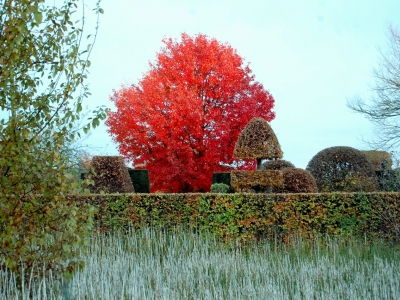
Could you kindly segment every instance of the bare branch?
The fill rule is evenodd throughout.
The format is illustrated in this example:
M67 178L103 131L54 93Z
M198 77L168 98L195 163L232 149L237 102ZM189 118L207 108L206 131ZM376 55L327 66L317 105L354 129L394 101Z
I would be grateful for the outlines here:
M391 25L388 30L388 44L386 50L379 49L379 59L378 66L373 71L373 77L375 80L375 85L373 88L374 95L367 102L359 97L355 97L347 102L348 109L361 114L374 124L375 128L375 137L372 141L368 141L369 145L375 148L390 149L400 147L400 31Z

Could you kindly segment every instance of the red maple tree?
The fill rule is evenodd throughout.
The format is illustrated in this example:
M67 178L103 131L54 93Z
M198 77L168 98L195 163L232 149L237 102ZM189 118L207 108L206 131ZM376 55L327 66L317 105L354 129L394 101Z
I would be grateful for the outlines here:
M136 167L141 166L149 170L152 191L177 192L209 191L213 172L220 172L227 169L223 165L233 165L242 169L255 169L254 161L243 162L232 158L234 146L241 131L253 117L261 117L268 121L272 120L276 115L272 111L274 100L272 96L260 83L256 82L248 65L244 65L243 60L230 45L221 43L202 34L191 37L183 32L180 42L170 38L163 40L165 47L159 52L155 64L149 63L149 71L145 73L137 85L123 86L118 91L114 90L110 100L116 105L116 111L109 113L106 124L114 141L118 143L120 153L133 162Z

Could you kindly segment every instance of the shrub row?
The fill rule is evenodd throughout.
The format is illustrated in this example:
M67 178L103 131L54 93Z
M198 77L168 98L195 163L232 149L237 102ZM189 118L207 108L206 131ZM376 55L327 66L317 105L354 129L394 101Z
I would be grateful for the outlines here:
M126 194L94 195L83 197L76 199L82 203L90 202L98 208L95 218L96 229L102 231L111 231L118 228L138 227L149 225L158 228L168 228L178 225L186 225L193 229L208 230L225 239L253 240L264 237L269 238L278 235L284 238L294 234L309 236L326 233L335 235L345 233L370 237L382 237L389 240L400 238L399 228L400 224L400 193L332 193L310 194L254 194L248 193L226 194L188 194Z

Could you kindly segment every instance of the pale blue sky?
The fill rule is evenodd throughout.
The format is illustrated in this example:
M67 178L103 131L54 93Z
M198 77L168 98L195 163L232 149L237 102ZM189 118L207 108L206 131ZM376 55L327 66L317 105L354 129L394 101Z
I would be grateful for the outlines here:
M294 163L296 167L304 168L313 156L322 149L333 146L349 146L361 149L368 148L361 138L371 137L373 127L363 117L350 111L346 106L346 100L355 95L368 96L373 82L371 74L378 61L377 46L385 48L388 24L400 25L400 0L328 0L324 1L302 0L200 0L103 0L102 6L106 12L101 17L98 38L91 57L92 64L89 80L92 95L86 103L92 107L103 105L115 109L109 99L113 89L117 89L123 84L137 83L148 68L148 61L155 61L155 55L163 45L161 41L164 37L179 38L182 31L192 35L202 33L231 45L250 64L256 79L274 95L276 118L270 123L280 142L284 155L284 159ZM108 134L105 125L100 125L86 142L90 145L103 147L100 154L118 155L117 148Z

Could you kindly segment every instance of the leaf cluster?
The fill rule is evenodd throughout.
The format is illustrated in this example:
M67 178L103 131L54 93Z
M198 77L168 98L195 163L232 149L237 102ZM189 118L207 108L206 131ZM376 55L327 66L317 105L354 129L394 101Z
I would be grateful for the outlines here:
M399 170L382 170L380 171L375 171L376 175L378 179L379 190L381 191L392 192L396 192L400 191L400 177Z
M83 18L77 17L79 0L67 0L57 6L48 5L45 0L28 0L20 1L4 0L0 7L0 108L3 113L0 119L0 259L20 278L22 268L27 272L34 266L43 271L38 276L70 274L80 266L78 255L85 246L91 230L94 208L86 203L79 206L68 195L72 193L85 193L80 183L71 175L69 158L63 153L64 146L75 139L75 133L72 129L74 124L80 117L83 99L90 95L88 86L84 84L90 64L89 57L93 43L83 47ZM104 108L99 108L84 129L86 131L99 124L99 120L104 119L106 112ZM96 14L101 12L97 2Z

